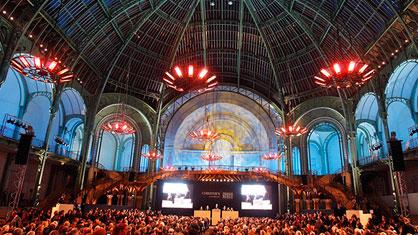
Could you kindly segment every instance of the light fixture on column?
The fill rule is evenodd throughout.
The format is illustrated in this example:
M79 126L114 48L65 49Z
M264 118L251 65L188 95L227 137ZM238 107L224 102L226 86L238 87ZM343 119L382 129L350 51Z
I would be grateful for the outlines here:
M328 88L334 87L338 89L342 88L346 88L363 85L374 76L375 70L373 69L367 64L360 61L351 61L347 62L338 62L333 64L331 68L322 68L318 74L315 78L315 83L323 87Z
M201 159L205 161L212 162L221 160L223 158L222 156L210 153L206 154L205 154L201 156Z
M255 167L254 169L253 167L253 172L260 173L267 173L268 172L267 168L263 167Z
M278 154L280 153L268 153L266 154L265 154L261 157L263 161L264 160L277 160L281 158L282 157L282 153Z
M166 167L162 167L161 170L164 171L176 171L177 169L175 167L171 166L164 166Z
M218 83L215 75L209 75L209 72L207 68L202 68L198 71L193 65L189 65L185 71L179 66L174 66L174 73L166 72L163 78L164 83L169 87L179 92L188 91L196 89L200 92L205 92L213 89Z
M59 84L68 82L74 79L74 75L71 70L67 67L63 66L59 61L52 60L28 54L20 54L13 57L11 61L11 67L24 76L34 80L46 83L52 83Z

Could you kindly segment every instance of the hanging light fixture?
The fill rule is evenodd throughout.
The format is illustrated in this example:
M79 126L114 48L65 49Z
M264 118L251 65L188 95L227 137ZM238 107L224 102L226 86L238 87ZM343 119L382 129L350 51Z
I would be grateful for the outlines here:
M74 79L74 75L72 71L67 67L63 66L61 63L54 60L51 60L28 54L20 54L13 57L10 64L15 70L24 76L34 80L46 83L52 83L59 84L68 82Z
M208 129L200 129L202 130L194 131L190 132L189 135L190 138L201 141L213 141L219 138L219 135L216 131Z
M142 154L143 157L149 159L147 160L154 161L160 159L163 157L162 155L157 152L159 151L151 150L147 153Z
M174 66L174 73L166 72L163 78L164 83L169 87L179 92L188 91L193 89L197 89L199 93L200 92L205 92L213 89L218 83L215 75L209 75L209 72L207 68L203 68L197 71L193 66L194 65L189 65L184 72L180 66Z
M322 68L319 72L317 76L314 76L315 80L314 82L322 87L329 88L333 87L338 89L342 88L346 88L358 86L359 87L363 85L374 76L375 70L373 69L367 64L360 61L351 61L347 62L338 62L333 64L331 68Z
M337 57L342 58L331 64L329 68L321 68L318 72L316 76L314 76L314 82L320 86L327 88L335 88L339 89L342 88L359 87L363 85L374 76L375 70L368 64L360 60L347 60L343 57L350 57L343 49L340 33L339 26L337 26L334 37L335 44L333 50L337 55Z
M131 62L129 62L126 77L126 83L125 92L126 90L125 96L123 101L121 103L121 98L122 94L119 94L118 99L118 103L121 104L117 106L117 109L115 113L116 113L112 118L102 125L102 129L105 131L110 132L114 134L125 135L133 134L136 132L134 127L132 125L128 120L127 109L126 105L128 102L128 94L129 86L128 88L129 80L129 76L131 64ZM116 88L115 91L116 93Z
M300 136L306 133L307 132L307 128L304 128L298 125L290 125L288 126L284 126L280 128L276 128L275 132L277 136L278 135L279 135L283 137Z
M282 156L281 152L280 154L278 153L268 153L266 154L265 154L261 157L263 161L264 160L277 160L281 158Z
M110 120L102 125L102 129L107 132L110 132L114 134L125 135L133 134L136 132L135 130L130 123L126 120L127 118L125 112L121 111L123 112L117 114Z
M203 155L201 157L202 160L210 162L218 161L222 159L223 158L222 156L210 153Z
M203 125L198 129L189 133L189 138L199 141L208 142L212 142L218 139L220 136L216 131L215 129L210 127L208 110L208 106L206 105L205 104L205 109Z

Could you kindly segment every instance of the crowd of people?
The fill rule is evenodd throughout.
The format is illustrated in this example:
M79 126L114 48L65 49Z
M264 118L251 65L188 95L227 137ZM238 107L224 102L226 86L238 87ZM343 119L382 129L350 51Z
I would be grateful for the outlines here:
M90 234L97 235L125 235L129 234L136 235L158 235L162 234L183 235L206 234L245 235L308 234L354 234L358 235L369 234L389 235L394 234L413 234L418 233L417 228L412 225L407 218L399 217L388 219L384 217L372 217L364 227L356 217L349 218L326 214L320 212L309 214L286 214L276 218L242 218L220 221L216 226L210 226L210 220L188 216L165 215L151 211L129 210L94 209L83 212L77 209L67 213L59 212L52 215L50 211L31 209L20 209L13 212L9 219L0 221L0 235L59 235L63 234L68 235Z

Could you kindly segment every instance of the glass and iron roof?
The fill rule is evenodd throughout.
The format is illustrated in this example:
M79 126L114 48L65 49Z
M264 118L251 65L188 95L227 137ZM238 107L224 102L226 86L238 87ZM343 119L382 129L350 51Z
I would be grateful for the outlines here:
M101 91L100 84L104 84L104 91L115 91L116 87L126 87L127 83L131 91L150 103L154 102L160 92L163 73L178 64L187 64L206 65L217 75L221 83L234 84L256 90L274 100L289 97L301 100L306 93L323 94L327 93L313 83L313 76L317 74L318 70L341 58L362 57L376 40L396 18L399 12L410 6L415 1L372 0L115 0L44 0L37 4L31 5L11 1L7 7L27 14L25 20L20 19L24 28L47 47L66 51L69 57L66 61L83 81L83 85L92 93Z

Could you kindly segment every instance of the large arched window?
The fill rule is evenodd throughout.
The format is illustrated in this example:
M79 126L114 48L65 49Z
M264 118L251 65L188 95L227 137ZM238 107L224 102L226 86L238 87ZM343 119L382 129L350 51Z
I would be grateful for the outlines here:
M146 144L142 146L141 152L140 163L140 167L139 165L140 172L146 172L148 169L148 159L142 156L144 154L148 153L150 150L149 145Z
M397 138L403 140L403 144L404 148L409 138L408 128L415 125L417 113L415 107L417 104L417 100L413 98L417 97L418 73L418 60L408 60L398 66L391 75L385 90L386 99L388 114L388 123L389 131L395 131L397 134Z
M82 142L84 133L84 127L83 120L79 118L73 118L66 122L63 133L63 138L64 142L68 144L68 146L57 146L57 153L60 155L67 156L78 161L81 153Z
M129 171L133 163L133 151L135 140L134 134L124 135L120 134L116 134L109 132L105 131L101 131L98 143L99 145L99 150L97 156L97 160L99 167L107 170L122 171Z
M5 124L5 118L10 116L10 115L23 120L32 126L35 133L35 137L32 144L37 147L43 147L45 141L54 89L54 85L33 80L23 76L13 69L9 69L6 79L0 89L0 102L2 106L0 113L3 129L2 135L11 138L19 139L19 131L14 126ZM73 122L73 118L77 118L83 122L86 108L83 100L80 94L74 89L68 87L63 90L61 94L58 109L52 122L51 127L48 150L56 153L60 155L68 156L75 151L79 154L70 157L77 159L80 152L78 144L73 145L73 137L77 137L81 142L83 134L71 124L79 126L80 122ZM64 138L67 145L58 145L54 137L59 137ZM71 146L75 146L75 149L70 150ZM66 133L70 130L74 131L71 133Z
M308 155L308 166L311 174L323 175L328 174L333 174L338 173L342 171L344 166L344 160L342 147L341 140L341 134L339 130L331 123L324 122L316 125L312 128L309 134L307 139L309 148Z
M295 146L292 150L292 156L293 174L296 175L300 175L302 174L301 167L301 163L300 152L299 147Z
M18 132L20 131L13 126L5 124L5 117L11 115L19 119L22 119L33 127L35 133L35 137L33 141L33 145L39 147L43 146L49 118L49 110L51 103L52 91L53 85L35 81L21 75L12 69L9 69L5 80L0 89L0 101L2 105L0 112L0 118L1 118L4 131L2 134L7 137L18 139L19 137Z
M78 91L69 87L63 90L60 97L59 105L59 109L53 121L50 142L50 151L55 151L57 154L73 158L74 159L79 159L81 152L81 147L84 134L84 121L86 110L83 98ZM67 145L56 145L55 136L62 137Z
M0 88L0 101L1 105L0 114L0 121L2 121L3 129L3 135L10 138L13 138L15 129L14 127L9 125L5 126L5 121L6 115L9 115L17 117L21 117L27 94L25 86L23 79L25 79L21 75L14 70L10 69L7 74L7 76L5 81Z

